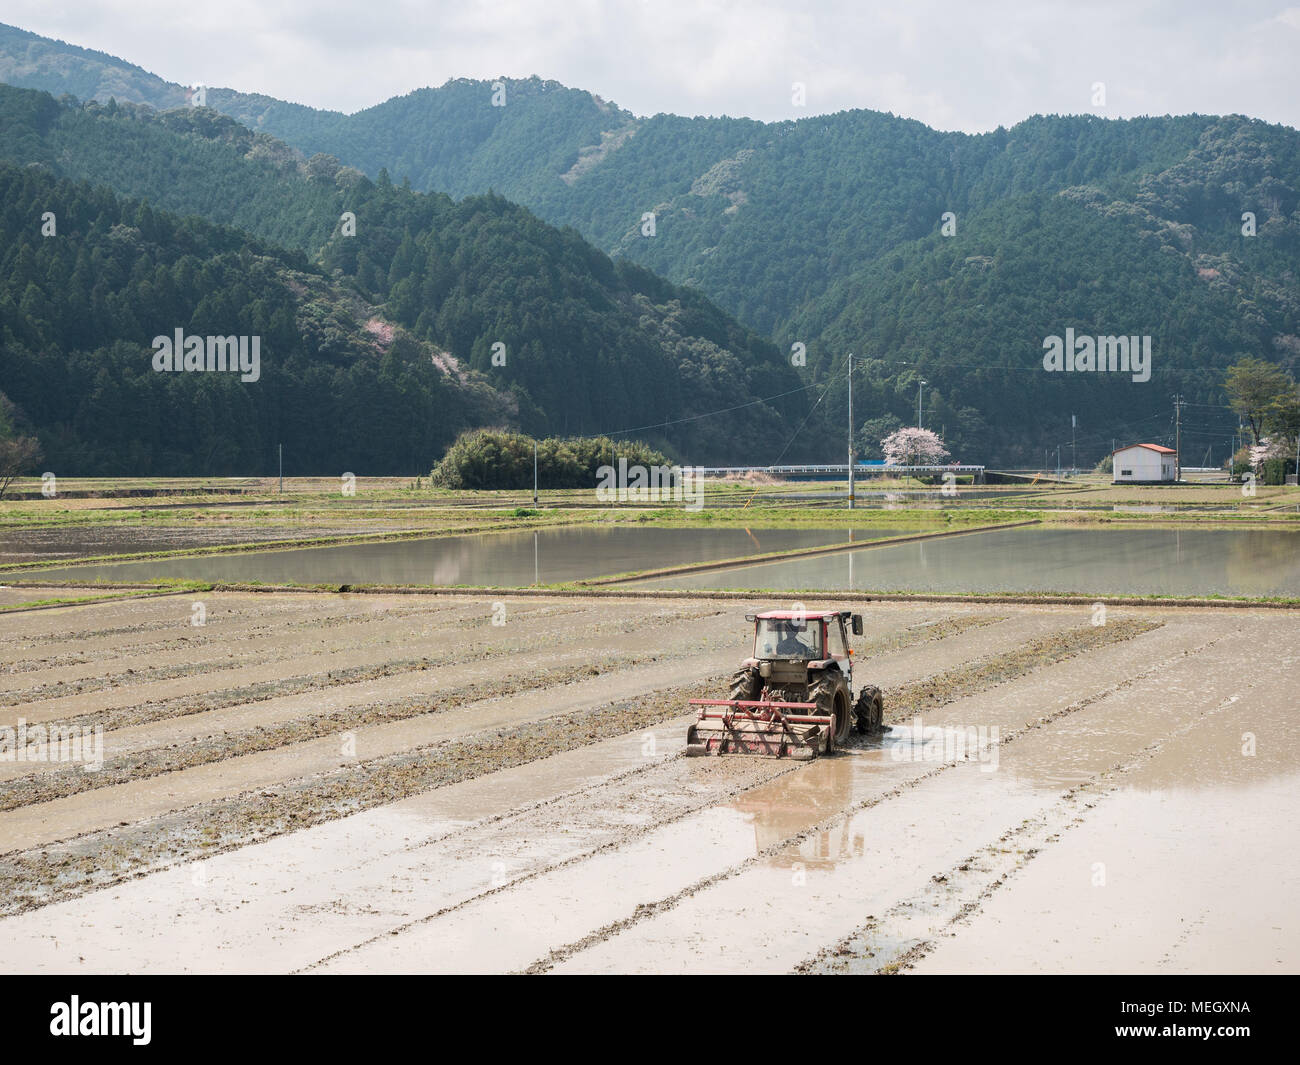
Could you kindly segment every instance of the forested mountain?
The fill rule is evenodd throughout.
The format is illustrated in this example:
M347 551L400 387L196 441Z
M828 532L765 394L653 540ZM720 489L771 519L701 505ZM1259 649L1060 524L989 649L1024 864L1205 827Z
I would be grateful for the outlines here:
M106 102L111 98L145 103L158 108L178 107L186 103L184 87L168 82L136 65L102 52L47 38L16 27L0 24L0 80L16 86L39 89L58 95L66 93L85 99L99 99Z
M226 474L273 471L277 443L284 443L290 469L305 472L417 472L464 428L511 417L505 397L480 379L442 374L431 359L436 350L382 323L359 297L336 289L298 253L282 252L239 231L175 216L86 185L57 180L38 168L0 164L0 387L41 439L48 468L71 475ZM248 372L157 372L153 337L186 335L259 337L256 365L249 345Z
M1193 405L1194 416L1184 415L1183 443L1197 462L1210 447L1216 462L1227 458L1228 414L1213 417L1208 409L1223 402L1221 380L1232 353L1264 353L1293 368L1300 353L1300 290L1272 279L1294 276L1278 243L1238 236L1236 253L1219 253L1191 226L1171 222L1085 187L1058 194L1022 195L968 215L953 237L934 236L896 250L837 284L795 318L790 330L817 337L829 351L853 350L866 360L856 379L855 403L877 420L861 443L866 453L890 428L915 423L919 380L923 380L924 422L944 434L956 458L972 462L995 446L1003 461L1038 465L1045 449L1062 446L1062 461L1071 462L1070 442L1077 436L1079 460L1090 465L1112 448L1112 439L1173 443L1173 395ZM1150 336L1150 374L1044 371L1042 341L1069 328L1081 337ZM843 404L845 383L837 378L826 402ZM991 423L995 417L1020 438L1018 443ZM1079 431L1072 435L1071 415L1077 415Z
M861 356L860 409L870 439L886 424L914 422L918 380L925 379L924 424L945 430L951 448L969 461L1034 462L1067 436L1072 413L1088 433L1079 460L1091 462L1117 437L1165 440L1175 392L1197 403L1220 404L1219 374L1239 354L1259 355L1297 370L1300 342L1295 293L1300 262L1300 133L1238 116L1161 117L1116 121L1089 116L1041 116L980 136L941 132L892 115L860 110L773 124L732 118L636 117L586 92L531 79L503 83L461 80L402 96L350 116L213 88L208 103L307 152L324 151L376 178L384 166L395 181L460 196L492 189L556 224L571 225L604 251L702 291L743 322L775 339L784 353L797 342L807 346L802 382L830 386L803 438L816 437L822 412L844 410L842 362L849 349ZM1048 374L1042 369L1043 341L1070 328L1080 335L1150 335L1154 370L1150 381ZM126 74L106 68L100 89Z
M786 437L786 413L801 412L800 381L773 345L741 327L698 294L676 288L629 262L615 263L570 231L558 231L498 196L452 199L395 187L383 173L373 182L323 156L309 160L208 110L157 113L140 108L55 101L46 94L0 86L0 156L25 167L8 168L0 272L1 388L41 430L47 453L80 470L177 472L266 469L278 439L310 456L315 473L340 465L373 472L426 470L461 427L507 423L535 433L598 433L632 428L688 461L726 461ZM263 334L263 381L204 384L205 375L154 375L149 341L176 328L198 335ZM240 425L254 424L237 448L214 448L194 434L166 434L155 448L140 422L160 390L200 405L210 387L223 389L221 403L240 405ZM362 393L402 374L390 413ZM95 365L133 402L104 406ZM193 213L237 223L247 231L198 224ZM52 391L40 384L58 365L72 365ZM745 411L716 419L700 414L743 404ZM42 215L55 216L57 235L42 236ZM103 184L134 197L129 203L106 195ZM248 233L295 245L290 251ZM54 182L49 172L84 183ZM792 392L774 405L758 401Z
M144 105L92 102L83 107L70 98L59 101L44 93L0 85L0 158L19 164L38 164L61 177L108 186L121 195L148 200L153 206L237 227L278 244L315 255L338 226L340 194L339 182L314 180L302 154L265 134L256 134L235 120L206 108L183 108L161 112ZM340 182L363 180L359 171L350 171Z

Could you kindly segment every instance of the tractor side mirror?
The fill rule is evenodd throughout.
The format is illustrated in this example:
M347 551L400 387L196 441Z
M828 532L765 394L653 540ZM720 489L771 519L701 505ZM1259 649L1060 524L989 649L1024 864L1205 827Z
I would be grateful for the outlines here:
M852 614L851 619L852 633L857 636L863 635L863 619L861 614Z

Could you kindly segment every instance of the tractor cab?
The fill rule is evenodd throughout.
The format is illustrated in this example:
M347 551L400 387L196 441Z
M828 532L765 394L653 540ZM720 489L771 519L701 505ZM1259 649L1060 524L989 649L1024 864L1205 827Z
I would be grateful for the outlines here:
M808 612L802 611L771 611L762 614L748 615L746 620L755 624L754 660L764 678L791 671L767 665L780 662L798 663L805 668L835 664L847 674L851 672L851 652L847 634L862 635L862 616L845 611Z
M820 621L810 622L801 618L773 617L765 615L756 619L755 644L755 657L761 661L770 660L798 660L805 661L821 659L823 655L825 625Z

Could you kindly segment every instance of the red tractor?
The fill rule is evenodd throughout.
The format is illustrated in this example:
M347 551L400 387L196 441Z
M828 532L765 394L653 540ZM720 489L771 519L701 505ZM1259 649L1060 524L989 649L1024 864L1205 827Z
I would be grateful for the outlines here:
M699 708L697 722L688 729L687 755L714 755L737 753L811 759L846 743L854 727L863 734L882 728L883 702L879 687L861 684L854 699L852 651L849 646L849 634L862 635L862 616L845 611L772 611L745 617L754 624L754 651L732 678L729 700L690 700Z

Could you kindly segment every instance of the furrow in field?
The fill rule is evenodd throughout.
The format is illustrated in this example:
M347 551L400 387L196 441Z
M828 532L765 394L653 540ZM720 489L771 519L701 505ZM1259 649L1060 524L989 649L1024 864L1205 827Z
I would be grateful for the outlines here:
M190 863L30 914L0 920L0 934L16 946L5 962L26 971L111 971L127 942L122 933L128 926L132 971L282 972L305 968L372 936L385 935L427 915L431 908L449 910L485 893L502 892L539 873L621 843L631 834L722 801L755 783L797 770L792 763L751 759L701 777L694 787L682 788L674 762L681 762L685 721L670 732L660 727L653 752L640 732L605 741L198 862ZM250 940L259 944L255 959L239 949ZM466 803L478 812L472 821L459 816ZM491 786L501 777L509 777L510 787ZM598 788L600 802L588 798Z
M56 609L5 616L0 641L7 658L20 661L35 656L107 651L156 641L176 627L178 614L189 617L192 601L210 602L218 593L193 593L121 600L111 603L71 605ZM236 604L234 617L223 617L223 623L238 627L278 629L289 619L304 621L327 618L356 610L355 602L342 595L303 595L276 599L263 595L241 595L237 593L219 593ZM41 597L60 594L58 589L32 590Z
M653 622L692 622L698 615L688 614L584 627L584 631L598 632L606 627L621 635L566 646L562 652L509 657L508 671L530 678L512 682L498 670L468 665L424 672L425 663L411 663L394 672L411 672L410 677L383 677L383 699L379 699L374 676L350 685L348 673L330 676L334 687L327 695L317 691L247 704L240 699L244 691L222 700L227 706L207 710L190 707L176 718L157 707L146 724L126 726L121 713L105 722L120 725L104 739L105 767L90 774L80 765L47 766L32 762L0 763L0 810L46 801L147 776L153 776L387 721L407 719L490 694L507 694L522 687L559 683L582 675L582 669L567 674L555 668L566 662L599 662L602 672L633 664L644 656L647 634L656 631ZM942 619L884 638L892 654L929 643L942 659L950 637L974 627ZM710 629L705 640L688 631L659 643L655 659L730 646L730 636ZM1005 644L1043 626L1043 618L1028 626L1018 623L997 629L996 637ZM968 656L987 644L967 636ZM78 718L78 724L100 723L106 715ZM486 657L500 658L515 645ZM875 660L888 663L890 654Z
M79 764L0 763L0 811L201 765L380 724L446 712L471 703L546 690L635 667L644 662L644 639L657 627L641 621L633 635L609 635L569 645L562 652L514 653L506 670L490 655L488 663L437 669L410 666L411 675L339 686L328 693L313 691L291 697L197 713L115 730L104 738L104 764L92 773ZM731 641L680 634L662 642L652 661L663 662L699 655L701 651L728 652Z
M167 679L135 683L128 677L122 685L53 698L38 703L0 709L0 725L13 724L20 717L30 723L71 722L110 729L268 699L280 695L323 689L438 667L448 662L481 662L502 657L537 643L536 634L492 625L488 614L477 608L471 613L442 619L396 658L392 647L356 652L339 659L337 651ZM598 616L579 611L558 616L544 612L521 620L545 626L548 635L561 640L577 632L618 632L659 619L673 620L674 614L661 610L602 622ZM426 649L428 654L410 653Z
M410 753L431 744L541 722L576 711L594 712L613 699L656 703L659 690L681 682L696 683L719 675L732 656L725 652L646 666L550 688L531 688L520 694L453 707L441 713L359 728L350 737L336 734L125 783L0 812L0 855L49 843L130 820L154 817L194 804L234 796L248 789L271 788L286 780L347 769L354 758L366 760Z
M8 688L0 697L0 706L68 696L99 687L124 684L140 685L195 673L274 663L322 654L353 653L390 642L416 642L438 628L485 623L490 619L479 610L447 605L422 611L391 612L383 609L349 617L343 624L326 624L319 619L275 634L261 626L234 633L221 625L221 613L201 627L191 626L188 602L184 614L177 617L176 638L165 643L155 643L68 664L52 659L38 668L7 675Z

